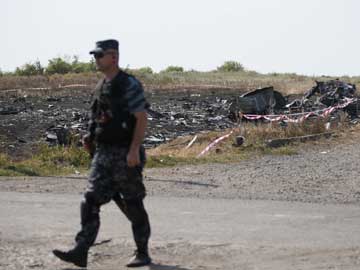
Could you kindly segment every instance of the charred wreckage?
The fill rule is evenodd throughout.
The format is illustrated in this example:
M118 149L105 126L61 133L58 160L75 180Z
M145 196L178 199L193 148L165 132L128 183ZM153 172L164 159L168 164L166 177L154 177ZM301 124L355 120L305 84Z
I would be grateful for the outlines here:
M348 114L350 121L356 122L359 115L360 101L355 95L356 89L355 85L338 80L319 82L301 97L297 99L285 97L271 86L255 90L239 96L233 92L214 92L210 93L202 92L195 93L193 92L171 93L164 100L164 93L148 92L148 99L152 105L148 112L149 118L149 127L145 142L146 147L151 147L184 135L193 135L199 132L209 130L221 130L234 127L241 120L281 121L286 122L291 121L295 122L304 119L304 115L320 115L321 113L334 114L336 109L340 109ZM0 117L1 139L6 137L8 140L2 140L4 144L10 145L10 149L34 140L42 138L52 145L68 145L75 138L78 142L87 129L89 98L84 96L75 98L70 96L56 97L45 97L40 100L30 96L8 98L0 101ZM4 145L0 145L4 150Z

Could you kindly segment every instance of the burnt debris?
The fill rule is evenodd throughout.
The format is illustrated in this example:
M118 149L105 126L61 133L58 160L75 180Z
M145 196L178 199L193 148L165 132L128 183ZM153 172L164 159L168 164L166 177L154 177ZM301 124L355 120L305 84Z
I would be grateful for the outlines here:
M58 145L81 144L81 137L87 132L88 116L90 101L90 96L64 96L58 97L44 96L29 96L0 98L0 148L11 155L15 149L25 148L32 143L45 142L51 145ZM190 135L207 130L222 130L233 126L231 120L227 117L231 99L235 94L208 92L197 93L189 92L148 92L147 97L152 106L148 112L148 131L145 140L146 148L163 143L179 136ZM28 143L20 143L18 138Z
M355 96L356 86L352 84L346 83L339 80L331 80L324 82L316 81L316 85L306 92L304 96L300 98L291 100L287 97L283 97L281 93L275 90L271 87L261 88L242 95L233 99L229 111L229 117L234 121L239 120L239 115L276 115L306 112L318 111L330 107L343 104L348 104L342 109L346 112L353 118L358 117L360 106L360 100Z
M303 100L309 100L312 96L321 95L318 101L327 106L333 106L341 101L345 98L353 98L356 90L356 85L346 83L339 80L325 81L327 82L316 81L316 85L309 90L304 96Z
M319 82L302 97L296 99L285 97L272 87L262 88L240 95L238 90L216 91L172 91L166 92L162 91L146 92L147 98L152 106L148 111L148 130L145 142L146 147L151 147L168 141L179 136L194 135L203 131L216 130L220 131L236 126L239 115L244 114L264 115L275 114L287 114L297 111L310 111L348 102L347 106L343 108L353 119L357 117L360 106L360 102L355 95L356 89L355 85L345 83L338 80L333 80L326 82ZM88 115L91 98L87 93L70 96L20 96L11 95L0 97L0 149L4 152L10 154L42 141L54 145L68 145L74 143L81 146L81 137L87 132Z

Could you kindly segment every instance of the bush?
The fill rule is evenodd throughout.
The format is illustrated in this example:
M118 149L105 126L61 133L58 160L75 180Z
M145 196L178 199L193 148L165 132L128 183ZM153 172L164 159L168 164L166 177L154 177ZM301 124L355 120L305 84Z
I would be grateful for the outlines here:
M184 72L184 71L183 67L177 66L168 66L163 72L171 73L174 72Z
M71 72L76 73L90 72L94 72L96 71L96 67L95 60L93 59L89 60L91 61L87 63L85 62L81 62L79 61L77 56L73 56L74 59L71 64Z
M66 61L59 57L58 58L54 58L50 60L49 59L49 63L46 69L46 74L50 75L55 74L64 74L68 73L72 71L72 65Z
M43 75L44 71L44 69L41 65L39 61L37 61L33 63L27 63L21 67L17 67L15 71L15 75L22 76L42 75Z
M137 70L139 73L146 74L153 74L153 71L151 67L144 67L140 68Z
M217 71L228 72L235 72L244 71L244 68L241 63L234 61L225 61L224 64L217 68Z

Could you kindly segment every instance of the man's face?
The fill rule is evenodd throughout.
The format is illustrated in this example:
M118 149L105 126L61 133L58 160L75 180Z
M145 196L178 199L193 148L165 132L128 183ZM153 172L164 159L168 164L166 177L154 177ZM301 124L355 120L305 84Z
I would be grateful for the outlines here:
M105 52L101 53L94 54L94 57L96 61L96 65L99 71L106 71L110 69L114 66L118 66L117 65L118 52L114 50L106 50Z

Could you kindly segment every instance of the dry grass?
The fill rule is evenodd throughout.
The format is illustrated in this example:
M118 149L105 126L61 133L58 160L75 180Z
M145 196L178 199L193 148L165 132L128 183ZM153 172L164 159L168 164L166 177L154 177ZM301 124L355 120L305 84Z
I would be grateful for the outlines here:
M254 156L266 154L283 155L291 155L296 153L296 145L290 145L274 149L266 146L266 141L270 139L285 138L301 136L326 132L325 125L329 119L317 118L299 124L291 123L286 126L282 126L278 123L245 123L235 128L233 134L228 138L216 145L206 154L198 159L197 157L202 151L208 145L217 138L230 132L230 130L226 130L222 132L209 132L197 134L197 139L190 148L186 147L195 136L187 136L178 138L166 144L161 145L148 151L151 162L151 166L157 166L158 163L163 166L170 166L176 164L194 164L212 162L236 162ZM344 118L339 117L338 121L331 124L331 131L340 131L348 128ZM246 142L240 146L235 146L236 136L243 136Z
M48 96L71 95L76 96L80 94L84 94L89 95L93 90L101 75L97 73L85 73L81 74L69 74L61 75L57 74L49 76L4 76L0 77L0 97L15 96ZM76 86L68 88L63 86L74 85Z
M73 73L62 75L58 74L46 76L0 76L0 90L15 89L38 88L52 88L56 89L60 86L75 84L95 85L98 80L101 76L101 73L82 73L78 74Z
M228 89L232 90L247 91L266 86L274 86L275 89L281 92L285 95L296 94L301 94L310 89L314 84L314 80L326 80L335 79L335 77L314 77L291 74L260 74L254 71L234 72L201 72L193 71L189 72L169 73L162 72L153 74L143 73L135 70L128 71L138 77L142 81L147 91L158 90L224 90ZM59 90L59 86L78 84L87 85L87 89L93 89L97 81L102 75L99 73L81 73L79 74L73 74L41 76L0 76L0 93L5 90L12 89L43 88L50 88L55 90ZM348 82L353 83L360 87L360 77L342 77L338 79Z

